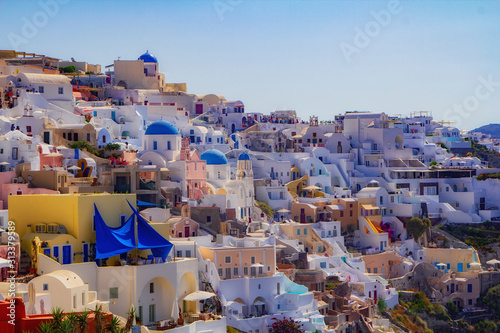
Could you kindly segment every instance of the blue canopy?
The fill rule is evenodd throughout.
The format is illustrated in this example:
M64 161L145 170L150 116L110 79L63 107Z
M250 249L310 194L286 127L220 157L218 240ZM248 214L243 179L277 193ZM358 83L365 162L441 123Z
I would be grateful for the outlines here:
M137 225L137 247L140 249L150 249L155 257L162 257L163 261L165 261L170 251L173 246L173 244L167 240L162 236L155 230L149 224L137 211L127 200L128 203L134 213L137 217L138 224Z
M95 213L94 220L96 232L96 259L101 259L106 258L124 253L136 248L135 240L134 219L134 214L132 214L124 225L117 228L111 228L106 225L95 204L94 203Z
M160 257L165 261L173 245L173 244L163 237L156 231L149 224L137 211L127 200L133 212L124 225L114 228L107 226L99 212L96 205L94 203L95 213L96 243L96 259L100 259L107 258L124 253L134 249L150 249L155 257ZM135 217L137 217L137 242L136 244L135 223Z
M143 201L139 200L137 200L137 206L157 206L156 204Z

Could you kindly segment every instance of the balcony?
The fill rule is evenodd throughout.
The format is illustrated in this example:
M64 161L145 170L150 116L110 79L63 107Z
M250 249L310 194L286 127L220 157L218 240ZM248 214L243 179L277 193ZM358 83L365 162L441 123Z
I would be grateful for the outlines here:
M364 149L363 151L364 155L383 155L383 150L374 150Z

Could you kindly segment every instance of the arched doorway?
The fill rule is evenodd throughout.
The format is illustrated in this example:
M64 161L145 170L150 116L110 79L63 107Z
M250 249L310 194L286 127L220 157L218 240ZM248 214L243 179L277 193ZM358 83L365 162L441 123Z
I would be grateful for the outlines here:
M178 298L181 299L184 297L197 290L197 283L196 278L193 273L189 272L185 272L182 276L179 282L178 293ZM189 302L183 301L183 304L178 304L184 312L191 312L196 313L198 309L197 308L198 302Z
M162 277L156 277L156 278L149 280L142 289L138 302L138 313L142 314L143 324L151 324L160 320L171 319L177 319L172 317L175 312L175 309L178 305L176 291L171 282Z
M264 298L262 297L256 297L252 304L251 310L251 314L252 314L258 317L263 315L266 314L267 309L266 308L266 302Z

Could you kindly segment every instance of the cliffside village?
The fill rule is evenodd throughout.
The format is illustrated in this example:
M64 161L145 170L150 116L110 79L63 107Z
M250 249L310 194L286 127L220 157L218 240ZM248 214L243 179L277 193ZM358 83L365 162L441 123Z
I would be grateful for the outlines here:
M246 109L242 100L229 100L217 93L201 95L188 91L186 83L168 83L156 57L147 52L132 60L117 60L106 68L73 60L67 61L39 54L4 50L0 52L0 265L0 332L35 331L57 306L67 313L99 308L125 321L132 307L135 313L133 332L267 332L275 320L292 317L307 332L369 332L394 331L394 322L382 316L378 306L382 300L388 309L394 308L402 297L410 300L414 291L423 291L433 302L445 304L451 301L468 316L485 314L477 302L481 293L500 282L499 261L482 262L475 248L433 234L430 227L445 224L478 223L500 220L498 179L477 180L477 176L500 172L470 154L472 140L493 150L499 150L489 135L462 131L446 121L435 121L430 111L416 111L404 116L351 110L322 121L313 114L302 120L294 110L280 110L264 113ZM408 232L407 225L413 217L431 222L419 236ZM14 303L15 318L8 316Z

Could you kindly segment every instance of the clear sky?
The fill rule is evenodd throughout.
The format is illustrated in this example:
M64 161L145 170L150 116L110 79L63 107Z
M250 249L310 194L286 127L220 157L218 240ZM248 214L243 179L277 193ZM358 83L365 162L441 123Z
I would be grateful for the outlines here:
M79 61L109 65L116 59L131 60L148 50L158 58L161 72L165 73L167 82L186 82L190 93L204 94L209 93L222 94L229 100L240 99L245 103L246 111L268 113L277 109L295 109L304 120L314 114L325 120L347 110L366 110L406 115L413 111L431 110L435 119L455 121L460 128L469 129L488 123L500 123L500 42L500 1L348 1L308 0L300 1L244 0L154 1L0 0L0 48L39 53L67 60L72 57Z

